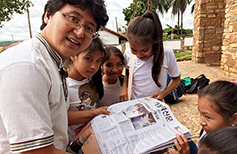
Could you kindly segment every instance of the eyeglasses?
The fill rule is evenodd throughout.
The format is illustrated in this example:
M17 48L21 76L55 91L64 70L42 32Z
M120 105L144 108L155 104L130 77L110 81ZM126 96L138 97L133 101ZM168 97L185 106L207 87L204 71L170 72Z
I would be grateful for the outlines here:
M59 9L59 11L65 18L67 22L65 23L69 26L73 28L78 28L78 29L82 27L83 26L84 26L85 32L85 34L89 37L93 38L94 39L98 37L99 36L98 32L95 31L94 28L91 27L83 24L80 20L75 17L70 15L66 15L62 12Z

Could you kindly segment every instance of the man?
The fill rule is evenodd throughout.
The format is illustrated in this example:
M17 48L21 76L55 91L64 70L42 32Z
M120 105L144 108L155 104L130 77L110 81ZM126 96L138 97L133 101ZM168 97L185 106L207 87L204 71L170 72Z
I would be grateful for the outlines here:
M0 154L18 153L35 154L57 153L55 154L65 153L66 147L68 143L67 126L67 110L65 100L67 97L67 89L65 85L65 79L66 73L62 68L62 63L68 58L86 49L97 35L96 31L107 23L108 18L103 0L48 0L45 7L44 13L42 17L43 23L41 27L42 32L35 37L7 50L0 54L0 131Z

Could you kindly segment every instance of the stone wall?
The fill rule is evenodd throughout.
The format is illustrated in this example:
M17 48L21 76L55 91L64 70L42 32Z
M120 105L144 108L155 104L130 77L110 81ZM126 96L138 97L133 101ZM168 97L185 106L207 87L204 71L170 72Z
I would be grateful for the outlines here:
M237 75L237 1L235 0L226 0L226 13L225 18L226 18L224 27L223 42L222 53L223 51L221 62L221 66L227 76L233 76Z
M194 21L194 26L193 45L193 49L192 60L197 62L200 63L204 63L212 65L220 65L222 50L222 40L224 28L225 14L225 0L195 0Z

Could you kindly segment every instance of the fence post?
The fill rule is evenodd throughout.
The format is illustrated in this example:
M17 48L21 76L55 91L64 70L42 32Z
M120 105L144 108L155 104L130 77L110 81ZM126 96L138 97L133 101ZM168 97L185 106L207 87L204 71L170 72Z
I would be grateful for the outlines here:
M180 40L181 45L180 48L180 52L184 52L184 42L185 36L181 36L180 38L181 42Z

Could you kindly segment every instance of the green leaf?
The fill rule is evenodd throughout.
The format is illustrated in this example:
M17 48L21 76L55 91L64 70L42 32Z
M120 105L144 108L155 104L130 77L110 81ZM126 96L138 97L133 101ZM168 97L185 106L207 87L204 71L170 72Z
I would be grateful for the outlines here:
M1 0L0 3L0 27L4 26L3 25L3 21L4 22L11 20L12 17L14 13L22 14L26 12L25 11L30 7L34 5L33 4L31 1L27 0Z

